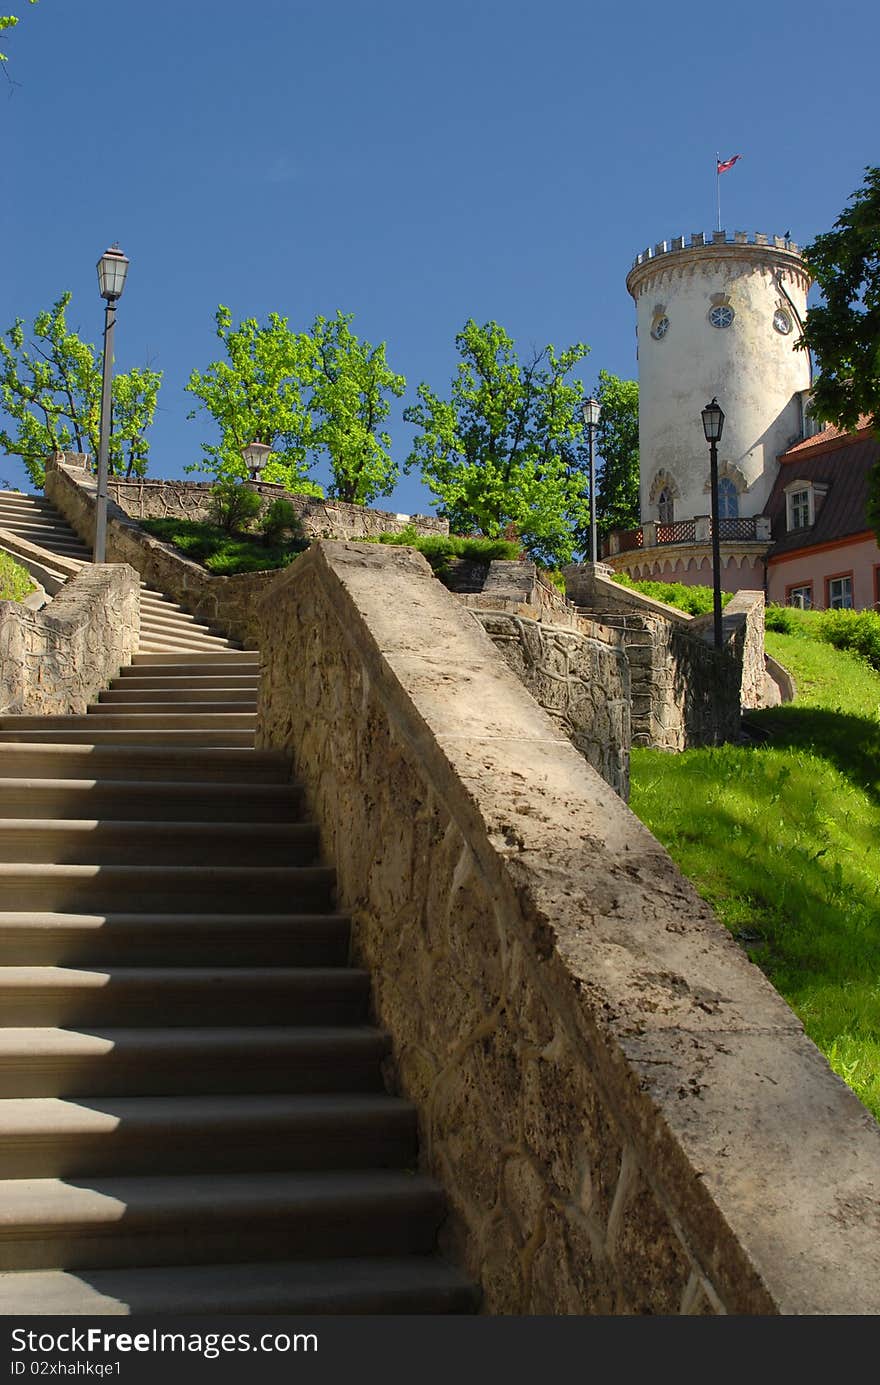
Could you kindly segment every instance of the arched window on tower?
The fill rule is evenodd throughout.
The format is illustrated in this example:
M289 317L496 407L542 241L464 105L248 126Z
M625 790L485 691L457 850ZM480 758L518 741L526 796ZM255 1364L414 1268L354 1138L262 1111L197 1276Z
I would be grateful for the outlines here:
M670 524L674 522L674 499L668 488L664 488L660 493L658 497L658 519L661 524Z
M728 477L724 477L718 483L719 519L735 519L739 517L739 494L733 481Z

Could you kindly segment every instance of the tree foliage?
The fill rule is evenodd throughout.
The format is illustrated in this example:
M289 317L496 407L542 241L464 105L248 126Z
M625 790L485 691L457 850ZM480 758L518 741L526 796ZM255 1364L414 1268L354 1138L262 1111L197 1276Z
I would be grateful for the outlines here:
M516 526L527 549L540 560L557 564L571 559L588 510L583 471L585 456L580 408L583 398L582 382L566 378L590 348L578 343L559 352L550 344L521 365L509 335L493 320L481 326L469 319L455 339L461 358L446 401L422 383L417 390L419 402L405 410L403 418L419 428L406 469L417 466L455 532L474 531L492 538L500 537L511 524Z
M204 372L193 371L187 387L217 424L221 441L203 445L205 460L201 468L217 476L242 477L247 473L240 450L251 441L265 442L272 450L262 473L265 480L283 484L290 492L321 495L323 490L308 475L318 455L327 454L332 475L331 493L341 499L365 503L392 490L398 473L389 453L390 437L378 429L391 408L388 394L402 395L406 380L392 372L386 363L384 343L376 347L360 339L351 331L352 316L338 312L332 320L318 316L309 332L293 332L287 319L273 313L263 325L251 317L233 329L230 310L222 305L216 312L217 335L225 349L226 359L213 362Z
M613 531L637 528L640 516L639 485L639 466L638 381L622 379L601 369L596 395L602 408L596 432L597 449L601 458L597 479L597 529L603 538Z
M219 443L202 443L205 461L200 468L221 479L245 478L248 473L240 450L251 441L263 442L272 449L263 473L265 480L276 481L295 491L321 496L322 490L308 478L311 429L306 393L314 374L314 349L305 334L292 332L286 319L273 312L264 326L251 317L233 328L230 310L221 304L215 314L216 334L225 349L226 359L212 362L204 372L193 370L186 388L215 421L220 433Z
M332 320L317 316L311 335L317 354L317 369L311 401L315 443L326 451L333 476L330 494L348 502L367 504L378 497L391 494L400 471L390 454L391 438L387 432L377 430L390 411L390 394L400 398L406 388L406 378L393 372L387 364L385 343L375 346L360 340L351 332L352 316L338 312Z
M816 416L846 430L854 430L861 416L868 416L875 431L880 434L880 167L866 167L864 183L854 194L831 231L820 235L803 251L806 263L822 291L824 303L809 310L799 347L813 351L820 373L813 389L812 409ZM867 518L880 539L880 464L873 469L870 482Z
M799 348L809 348L814 354L820 373L813 390L813 409L816 416L847 430L854 429L860 416L869 415L876 430L880 425L880 167L867 167L863 186L856 192L830 232L819 235L804 251L804 258L823 295L824 303L809 310Z
M0 33L16 27L19 22L19 17L15 15L0 15ZM0 63L4 64L8 61L6 53L0 52ZM36 0L28 0L28 3L32 5L38 2Z
M0 443L9 454L20 457L34 486L43 487L45 458L55 450L73 450L97 456L100 436L101 364L94 347L69 330L65 316L72 296L66 292L51 308L36 315L30 335L26 331L24 321L18 318L0 339L0 404L6 417L0 432ZM109 446L109 470L113 475L140 476L146 473L149 445L144 434L153 420L162 374L145 368L114 375L112 387L112 428Z

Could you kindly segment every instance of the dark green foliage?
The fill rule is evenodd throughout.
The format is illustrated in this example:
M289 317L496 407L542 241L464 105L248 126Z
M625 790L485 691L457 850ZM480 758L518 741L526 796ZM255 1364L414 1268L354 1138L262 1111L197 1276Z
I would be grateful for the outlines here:
M215 524L229 534L249 528L261 508L262 500L260 495L241 482L228 478L222 478L211 489L211 517Z
M691 586L680 583L667 583L647 580L635 582L622 573L614 574L612 581L695 616L710 613L714 608L713 588L706 586ZM722 606L726 606L734 594L727 592L722 592Z
M172 544L188 558L201 564L216 575L233 575L237 573L269 570L286 566L308 545L304 540L296 539L270 544L262 536L242 534L234 535L215 525L179 519L142 520L141 527L154 536Z
M765 629L785 633L792 633L796 631L797 622L791 608L768 603L765 610Z
M287 499L280 497L270 503L260 520L260 528L267 543L276 545L287 535L295 539L302 539L303 531L300 517L293 504Z
M4 552L0 552L0 600L20 602L35 589L35 585L26 569L16 562Z
M597 530L602 539L615 530L630 530L638 527L640 515L639 485L638 381L623 380L602 369L596 394L601 406L600 420L596 432L596 444L599 455L597 482ZM588 552L588 543L584 543L584 552Z
M873 611L832 610L821 613L819 624L820 637L837 648L848 650L861 656L875 669L880 671L880 614Z
M586 452L581 407L584 395L582 382L568 378L589 349L579 342L559 352L550 344L521 363L512 340L499 323L468 321L455 340L461 359L445 400L423 383L417 388L419 402L404 410L404 418L418 429L406 468L417 466L439 503L439 511L459 532L473 530L492 539L502 536L509 524L515 523L527 550L540 561L555 565L571 561L588 510L584 469Z

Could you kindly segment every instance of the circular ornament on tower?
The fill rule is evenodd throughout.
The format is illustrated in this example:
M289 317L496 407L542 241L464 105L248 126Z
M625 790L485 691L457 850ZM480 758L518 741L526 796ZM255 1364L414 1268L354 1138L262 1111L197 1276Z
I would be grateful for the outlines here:
M773 325L776 331L783 335L789 334L792 330L792 320L788 312L782 308L777 308L774 313L773 318Z
M651 332L652 337L656 340L660 340L665 336L669 326L669 321L668 317L664 315L655 321L652 327Z
M733 322L735 314L733 308L725 304L721 304L711 308L708 315L710 323L715 327L721 329L729 327Z

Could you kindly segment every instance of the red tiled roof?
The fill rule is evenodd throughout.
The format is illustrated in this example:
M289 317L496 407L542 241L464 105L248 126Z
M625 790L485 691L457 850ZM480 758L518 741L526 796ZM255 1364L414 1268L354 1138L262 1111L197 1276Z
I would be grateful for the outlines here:
M770 557L789 551L831 542L870 530L866 514L870 472L880 460L880 439L867 428L853 434L841 434L839 430L830 429L791 448L780 458L781 464L765 512L771 519L771 532L774 544ZM817 498L815 522L811 527L787 532L785 487L797 479L828 488L824 498Z
M843 446L866 432L871 433L870 415L861 415L853 433L842 430L833 425L828 425L820 432L795 444L779 457L780 463L785 463L791 459L800 457L806 452L812 453L816 450L823 450Z

